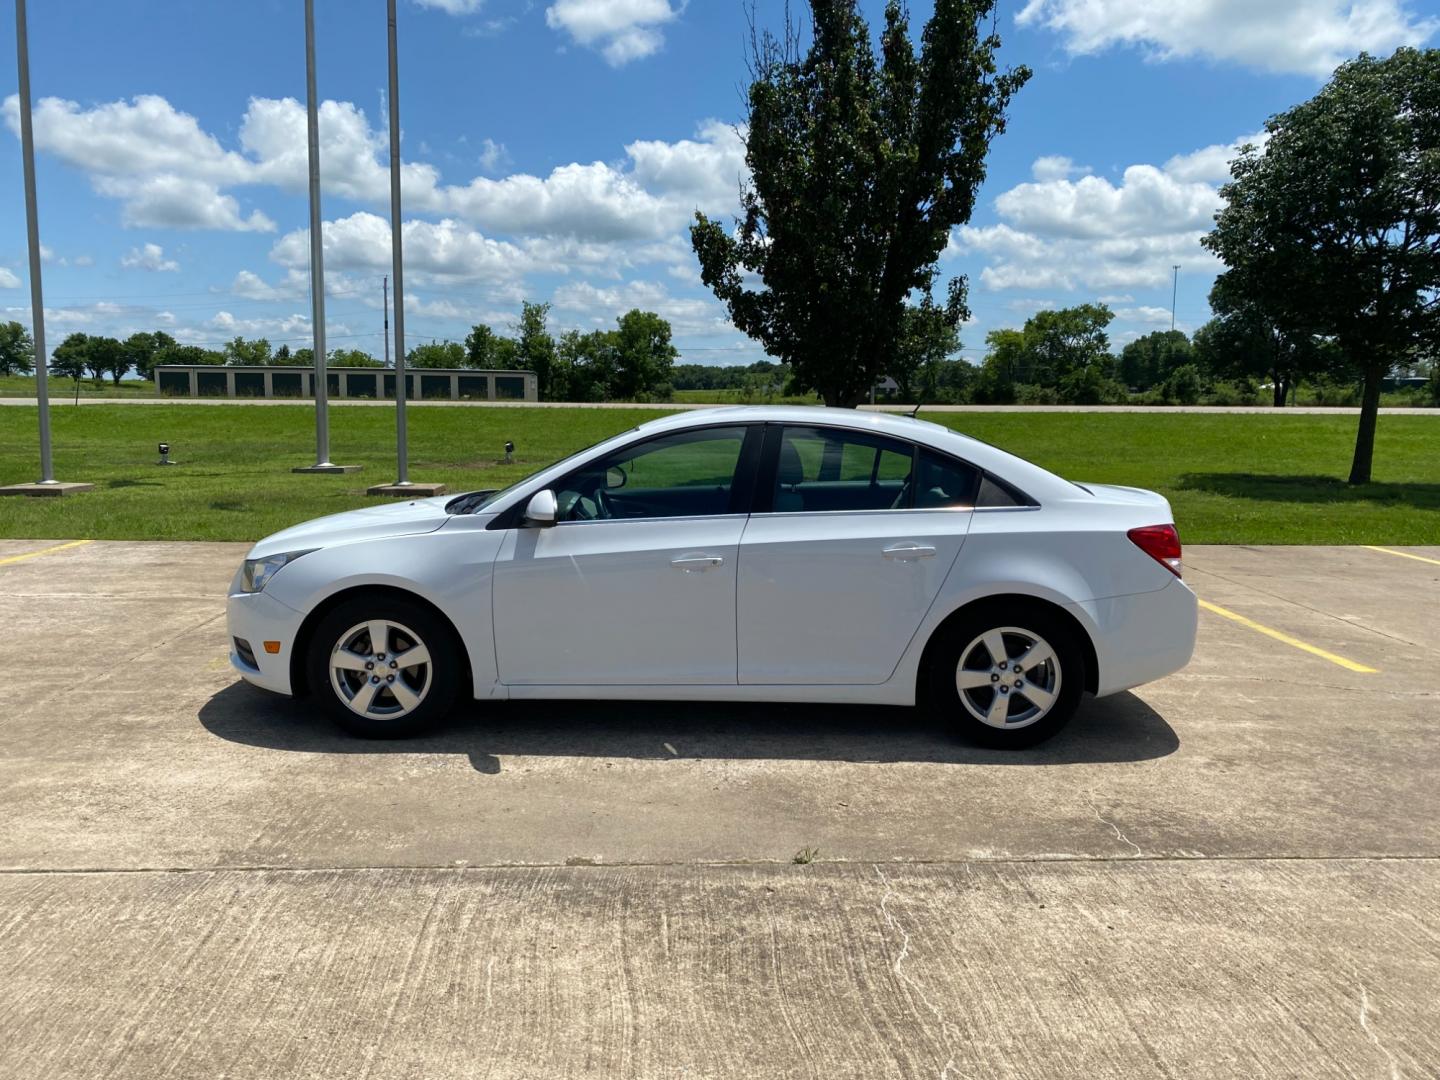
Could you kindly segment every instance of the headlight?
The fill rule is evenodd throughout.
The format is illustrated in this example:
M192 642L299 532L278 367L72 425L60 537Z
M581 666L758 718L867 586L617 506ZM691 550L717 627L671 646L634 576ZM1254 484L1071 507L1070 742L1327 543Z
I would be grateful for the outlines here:
M257 559L245 560L241 578L241 591L245 593L256 593L262 591L275 574L287 564L316 549L308 549L299 551L279 554Z

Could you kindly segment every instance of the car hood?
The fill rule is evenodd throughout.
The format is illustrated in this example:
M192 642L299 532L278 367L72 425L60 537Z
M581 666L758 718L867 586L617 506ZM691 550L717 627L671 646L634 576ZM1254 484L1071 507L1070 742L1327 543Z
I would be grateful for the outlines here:
M431 498L364 508L318 518L273 534L259 541L250 552L249 558L259 558L285 552L323 547L365 540L434 532L451 517L445 509L449 496Z

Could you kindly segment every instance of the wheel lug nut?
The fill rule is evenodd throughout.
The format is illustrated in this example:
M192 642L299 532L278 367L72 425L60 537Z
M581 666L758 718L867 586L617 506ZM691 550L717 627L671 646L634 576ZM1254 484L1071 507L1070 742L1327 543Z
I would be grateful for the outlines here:
M386 677L387 683L392 683L396 680L394 675L390 675Z
M1003 685L1000 688L1000 692L1003 694L1007 694L1009 688Z
M389 662L389 667L393 669L397 668L397 662L393 660Z
M376 659L382 662L386 659L386 654L382 652L377 654Z
M372 684L378 684L380 680L378 676L372 676L370 680Z
M374 666L374 662L366 662L365 667L366 670L373 670Z

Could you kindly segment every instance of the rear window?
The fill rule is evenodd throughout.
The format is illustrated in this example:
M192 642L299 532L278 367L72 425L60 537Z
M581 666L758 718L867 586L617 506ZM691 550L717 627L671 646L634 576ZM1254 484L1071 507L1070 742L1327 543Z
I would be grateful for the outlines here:
M914 507L924 509L929 508L972 507L976 505L977 491L982 485L982 475L977 468L922 448L919 457L919 469L914 498Z

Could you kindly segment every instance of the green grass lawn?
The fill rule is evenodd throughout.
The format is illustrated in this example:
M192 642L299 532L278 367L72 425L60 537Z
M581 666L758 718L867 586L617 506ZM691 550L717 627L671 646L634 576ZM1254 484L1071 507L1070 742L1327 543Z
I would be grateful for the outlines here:
M111 379L97 380L87 378L80 380L78 385L79 395L83 398L101 397L142 398L158 396L154 382L149 380L127 379L116 385ZM31 376L3 375L0 379L0 397L25 397L34 398L36 394L36 380ZM73 380L52 377L48 381L48 390L52 401L73 400L77 387Z
M1440 417L1381 417L1376 450L1376 483L1354 490L1345 484L1357 421L1354 416L1154 414L931 414L927 417L1004 447L1072 479L1126 484L1158 490L1171 499L1184 540L1190 543L1440 544ZM331 411L332 456L336 462L365 465L364 472L347 476L294 475L289 468L313 462L313 413L308 406L127 406L52 410L57 477L96 483L95 492L59 499L0 499L0 537L249 540L309 518L372 503L363 488L394 478L394 415L391 409L338 407ZM563 455L663 413L664 409L574 409L418 408L410 411L412 479L449 483L452 492L506 484ZM22 406L0 408L0 482L30 481L37 475L36 411ZM178 468L156 467L156 442L169 441ZM510 438L518 446L514 465L503 465L503 443Z

